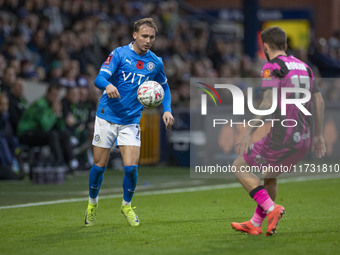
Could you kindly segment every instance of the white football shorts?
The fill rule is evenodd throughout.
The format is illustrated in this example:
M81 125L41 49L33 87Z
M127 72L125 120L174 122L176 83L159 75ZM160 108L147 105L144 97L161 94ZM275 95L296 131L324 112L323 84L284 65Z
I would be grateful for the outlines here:
M122 125L114 123L109 122L103 119L96 116L94 130L94 134L92 142L92 145L103 148L112 148L116 144L117 147L125 145L128 146L136 146L141 147L140 132L140 126L137 124Z

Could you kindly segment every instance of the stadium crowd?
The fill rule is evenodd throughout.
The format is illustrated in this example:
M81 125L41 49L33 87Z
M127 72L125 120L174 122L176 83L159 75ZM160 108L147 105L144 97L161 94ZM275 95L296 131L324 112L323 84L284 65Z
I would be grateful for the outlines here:
M1 83L0 112L0 150L7 153L1 153L0 164L15 168L16 148L23 142L39 145L36 139L25 140L27 134L41 125L46 125L42 131L57 135L66 130L72 144L81 144L89 140L93 123L96 105L100 92L93 85L100 66L114 48L128 44L132 39L131 24L141 17L153 17L159 28L157 39L152 49L157 55L163 58L172 94L172 104L174 108L189 108L189 77L243 77L249 78L258 77L265 59L252 59L242 53L242 40L236 37L226 40L214 35L208 22L183 10L177 1L114 1L80 0L75 1L61 0L0 0L0 79ZM334 79L340 76L340 31L329 39L319 38L312 43L309 51L301 50L291 51L295 55L313 66L315 75ZM29 106L25 98L25 80L43 82L52 87L40 101L41 106L46 103L51 106L50 113L56 118L46 120L49 125L40 123L32 124L33 119L31 112L38 110L36 101ZM340 98L340 83L325 81L321 85L328 100L338 102ZM47 96L55 86L61 86L67 90L65 97L55 102ZM54 155L70 164L75 157L71 156L67 158L54 150ZM49 143L54 143L59 137L54 137ZM69 146L61 143L60 147Z

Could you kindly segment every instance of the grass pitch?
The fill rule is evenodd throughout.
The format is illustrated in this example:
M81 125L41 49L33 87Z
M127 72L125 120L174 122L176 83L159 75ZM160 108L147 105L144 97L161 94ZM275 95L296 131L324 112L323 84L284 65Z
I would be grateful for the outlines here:
M0 210L0 254L168 254L340 254L340 195L340 178L328 179L287 183L279 183L279 191L276 202L285 206L287 212L282 219L274 236L252 236L236 232L230 228L231 221L246 221L252 216L255 204L241 187L154 195L135 195L133 202L141 222L140 227L131 228L120 212L121 198L100 199L97 215L97 224L92 227L84 227L84 215L87 203L86 201ZM34 185L26 181L18 183L1 182L1 206L18 203L40 201L71 197L86 197L87 175L70 178L63 186ZM159 190L157 183L167 183L167 189L177 186L181 187L220 184L229 180L215 180L216 183L207 182L203 183L188 178L188 169L164 169L162 176L154 169L144 169L146 174L140 173L140 186L147 189ZM108 172L104 180L103 189L104 194L118 193L121 185L122 173Z

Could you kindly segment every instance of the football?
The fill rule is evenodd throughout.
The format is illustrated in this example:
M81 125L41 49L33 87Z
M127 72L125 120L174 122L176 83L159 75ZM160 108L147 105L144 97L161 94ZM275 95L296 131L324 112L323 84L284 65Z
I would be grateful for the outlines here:
M155 81L146 81L140 85L137 91L137 98L142 105L149 108L153 108L158 106L162 103L164 96L164 91L161 85Z

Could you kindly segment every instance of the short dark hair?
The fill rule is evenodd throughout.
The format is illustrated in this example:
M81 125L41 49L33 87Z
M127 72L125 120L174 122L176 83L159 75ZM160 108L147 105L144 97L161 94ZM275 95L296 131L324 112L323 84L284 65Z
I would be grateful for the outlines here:
M141 19L135 22L134 25L133 31L136 32L138 32L141 26L145 24L146 25L154 29L156 33L157 31L158 33L158 29L157 26L155 22L152 18L145 18Z
M271 49L276 50L286 50L287 36L284 30L277 26L273 26L275 27L270 27L261 32L261 36L260 34L263 43L267 43Z
M60 90L61 88L61 86L57 84L52 83L52 84L49 85L46 93L49 93L53 90Z

